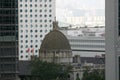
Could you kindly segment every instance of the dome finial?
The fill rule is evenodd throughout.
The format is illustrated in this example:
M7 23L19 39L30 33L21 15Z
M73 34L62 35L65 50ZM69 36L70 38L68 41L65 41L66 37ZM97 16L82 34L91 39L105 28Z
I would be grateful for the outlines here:
M58 21L57 23L56 18L55 16L53 23L53 30L57 30L58 28Z

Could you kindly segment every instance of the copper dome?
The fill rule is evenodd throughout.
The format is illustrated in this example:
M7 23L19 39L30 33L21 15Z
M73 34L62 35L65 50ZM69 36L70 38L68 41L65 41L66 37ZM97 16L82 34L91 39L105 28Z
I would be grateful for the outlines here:
M52 30L54 31L49 32L45 37L41 45L40 51L41 50L71 50L70 45L67 39L63 33L57 30Z

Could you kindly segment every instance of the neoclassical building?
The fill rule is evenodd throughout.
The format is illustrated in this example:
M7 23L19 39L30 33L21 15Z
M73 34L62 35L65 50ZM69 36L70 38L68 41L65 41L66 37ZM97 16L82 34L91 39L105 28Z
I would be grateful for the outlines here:
M69 63L67 64L72 63L72 51L69 43L67 39L64 34L59 31L58 30L58 22L54 21L56 22L53 22L53 30L46 35L41 45L39 52L39 56L40 60L43 60L44 61L57 63L64 64Z

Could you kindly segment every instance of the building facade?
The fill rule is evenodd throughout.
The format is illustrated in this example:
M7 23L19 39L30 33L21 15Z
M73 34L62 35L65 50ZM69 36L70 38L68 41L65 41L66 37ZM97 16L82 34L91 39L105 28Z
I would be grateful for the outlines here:
M18 0L1 0L0 3L0 80L17 80L18 68Z
M120 80L120 18L119 20L120 14L120 1L118 0L106 0L105 5L106 5L105 8L106 14L105 12L106 24L106 80Z
M55 15L55 0L18 0L19 6L18 4L19 10L19 27L20 25L19 30L19 60L29 60L31 55L38 55L39 51L40 45L44 37L48 32L52 30L52 23L54 19Z
M101 56L101 54L105 54L105 36L103 35L104 33L104 28L100 29L102 28L80 28L82 29L78 29L74 30L76 29L64 30L60 30L67 38L70 44L73 54L73 56L76 55L80 55L82 57L93 57L97 55L97 56Z

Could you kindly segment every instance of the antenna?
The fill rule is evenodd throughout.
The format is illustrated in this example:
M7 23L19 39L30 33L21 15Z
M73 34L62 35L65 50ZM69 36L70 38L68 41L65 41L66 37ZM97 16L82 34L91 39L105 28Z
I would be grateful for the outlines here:
M57 30L58 28L58 22L56 21L56 17L54 17L53 26L53 30Z

